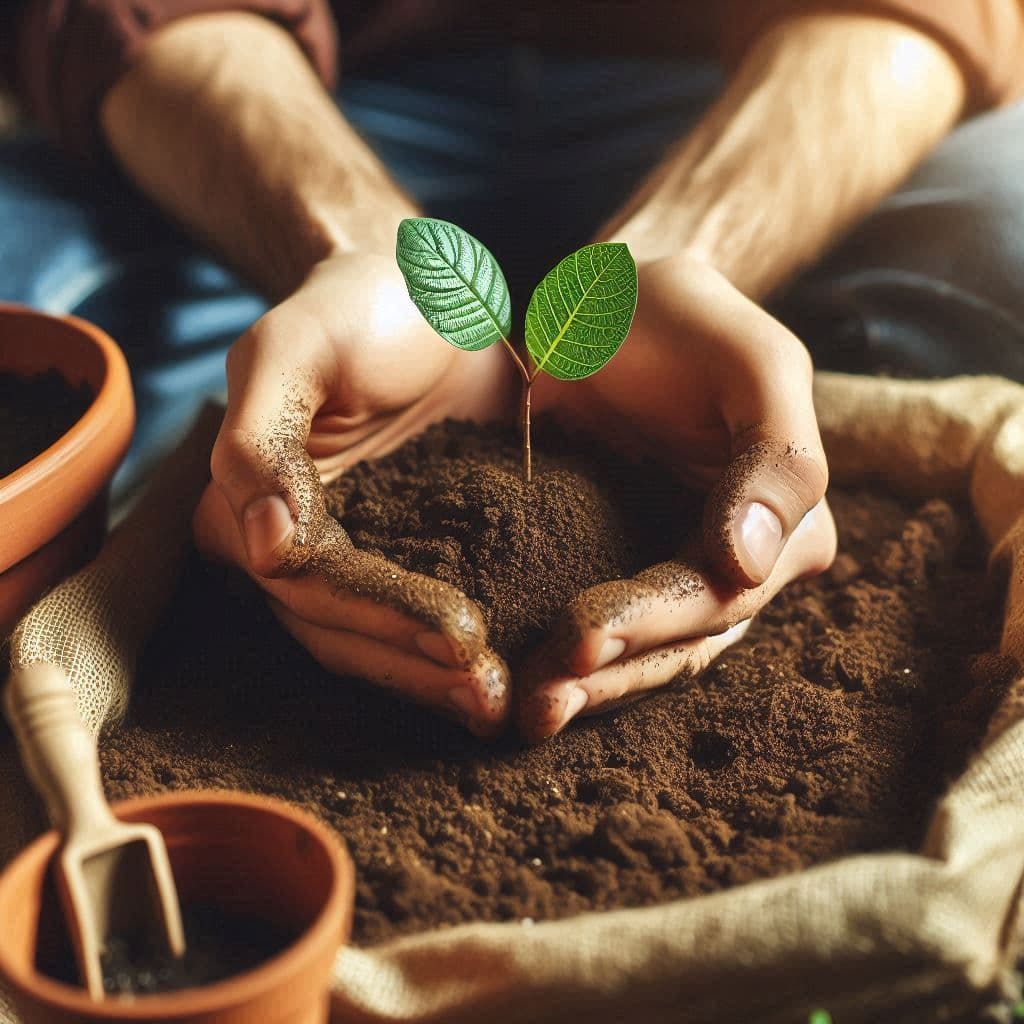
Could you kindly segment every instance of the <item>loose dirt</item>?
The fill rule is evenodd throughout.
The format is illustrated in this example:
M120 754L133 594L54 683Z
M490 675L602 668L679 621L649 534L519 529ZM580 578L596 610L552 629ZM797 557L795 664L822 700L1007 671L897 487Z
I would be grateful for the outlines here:
M942 500L908 504L878 493L831 491L843 552L829 573L791 586L764 611L746 637L696 681L679 682L608 716L580 721L549 742L527 749L512 734L491 745L472 739L454 724L353 679L331 677L279 629L256 588L236 575L195 561L140 668L130 725L102 745L103 771L111 798L197 787L228 787L283 796L320 815L348 841L358 872L354 942L369 945L398 935L474 920L538 920L693 896L800 869L854 852L916 847L935 801L979 741L1005 694L1015 666L997 654L1001 587L984 575L984 549L968 514ZM699 516L699 502L585 451L570 466L563 438L540 427L536 495L516 483L518 447L508 436L448 425L405 447L374 468L358 467L334 494L335 507L358 542L463 586L483 605L498 645L515 660L577 588L664 557Z
M92 401L92 394L86 385L72 387L55 369L42 374L26 377L8 372L0 372L0 478L12 473L59 439L84 413Z

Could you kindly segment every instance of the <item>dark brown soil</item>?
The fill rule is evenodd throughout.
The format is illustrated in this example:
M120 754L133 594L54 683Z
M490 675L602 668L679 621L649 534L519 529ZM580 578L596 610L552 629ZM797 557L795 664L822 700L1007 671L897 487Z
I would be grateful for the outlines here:
M82 416L92 401L92 394L87 385L71 386L55 369L30 378L7 372L0 372L0 478L13 472L39 454L56 441Z
M534 646L559 611L587 586L627 576L673 555L688 531L699 522L700 506L692 496L673 497L678 488L652 468L633 466L608 456L607 450L575 445L552 422L541 419L535 429L543 444L534 457L534 479L528 486L521 476L522 447L518 431L504 426L437 425L386 459L358 465L329 489L329 511L342 523L358 548L378 553L406 568L450 583L481 604L493 648L510 660Z
M103 772L112 798L183 788L223 786L281 795L315 812L346 837L358 868L354 941L366 945L418 930L473 920L542 920L589 910L642 905L700 894L798 869L856 851L916 847L934 802L981 737L996 708L1016 706L1004 699L1015 666L997 654L1001 588L983 574L984 554L977 532L964 512L939 499L910 505L879 494L832 492L843 552L828 574L792 586L764 611L744 640L695 681L679 683L613 715L582 721L543 745L525 749L512 734L495 745L476 741L448 722L352 679L332 678L280 631L255 587L217 568L193 564L170 615L140 666L132 723L102 747ZM357 469L348 491L352 530L367 535L377 526L377 547L398 554L409 544L380 538L380 525L422 522L421 549L437 552L438 572L465 571L469 550L499 562L509 521L534 525L535 511L510 514L503 493L486 471L462 474L478 495L461 507L455 498L459 473L440 468L435 502L371 483L371 474ZM633 538L677 516L662 493L649 500L656 515L601 511L602 527L566 524L526 581L556 557L569 558L574 586L589 578L592 539L603 529L628 528L637 550L607 570L617 572L666 546L668 533ZM523 571L520 565L492 564L473 582L479 599ZM439 457L435 438L395 454L391 467L424 456ZM572 498L572 487L554 477L540 493ZM470 540L461 520L476 517L488 542ZM401 478L385 462L373 471L378 482ZM545 597L533 586L521 590L535 610ZM634 510L644 506L643 489L626 495ZM514 620L499 627L514 650ZM468 451L481 449L480 434L468 434ZM538 443L563 443L538 429Z
M151 941L140 941L140 936L114 935L109 938L101 957L104 988L108 995L146 995L204 986L253 969L284 950L297 936L290 930L258 918L233 916L214 905L193 904L181 907L186 940L186 953L180 958L171 957L167 950L153 950ZM40 965L41 969L52 977L70 984L79 984L77 971L72 960L65 955L64 960L54 965Z

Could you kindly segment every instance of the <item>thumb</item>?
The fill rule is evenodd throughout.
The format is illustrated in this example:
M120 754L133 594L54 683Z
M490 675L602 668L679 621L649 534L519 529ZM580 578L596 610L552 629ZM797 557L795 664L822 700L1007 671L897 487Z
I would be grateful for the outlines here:
M294 324L277 310L268 314L236 342L229 353L227 363L228 395L227 411L211 457L211 473L234 515L252 572L268 578L300 569L323 533L326 510L320 476L306 448L312 420L324 397L317 373L308 367L315 366L315 352L309 351L305 360L301 339L310 324Z
M808 372L805 383L788 381L783 389L748 390L745 397L746 415L729 422L732 438L732 459L710 494L705 507L704 524L705 548L713 566L726 581L743 588L758 586L767 581L786 542L803 518L823 498L828 482L827 466L815 417Z

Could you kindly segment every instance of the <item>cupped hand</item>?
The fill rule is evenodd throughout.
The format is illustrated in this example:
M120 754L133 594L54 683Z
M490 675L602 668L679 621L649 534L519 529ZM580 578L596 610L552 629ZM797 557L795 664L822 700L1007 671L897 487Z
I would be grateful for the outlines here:
M323 261L293 295L270 311L233 345L227 360L228 406L211 460L213 479L196 512L194 527L200 549L243 568L265 590L274 613L288 631L333 673L357 675L448 713L482 736L499 730L510 706L508 668L488 647L483 619L477 605L452 586L406 571L379 556L357 550L339 525L326 514L322 485L361 460L384 454L446 415L484 421L511 415L515 392L508 356L496 348L476 353L459 352L435 334L413 305L392 255L345 254Z
M614 581L585 591L571 604L527 669L518 703L519 728L527 739L538 740L555 733L577 714L599 712L681 675L695 674L743 634L752 616L789 582L827 569L835 555L836 532L826 501L827 469L812 402L812 365L801 342L705 262L683 253L639 266L639 303L627 342L602 372L577 383L538 379L534 405L632 455L654 456L682 482L707 491L702 533L674 560L649 568L631 580Z

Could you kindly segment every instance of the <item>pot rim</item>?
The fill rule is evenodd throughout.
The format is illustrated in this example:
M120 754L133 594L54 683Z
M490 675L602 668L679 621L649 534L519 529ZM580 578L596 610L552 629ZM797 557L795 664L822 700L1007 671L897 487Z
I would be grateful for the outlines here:
M158 1018L171 1021L254 1003L290 978L301 974L308 963L322 956L322 948L337 931L337 920L345 918L354 898L354 865L342 840L323 824L306 812L278 798L226 790L183 791L133 798L110 805L116 816L145 813L150 810L178 805L239 806L270 813L294 823L317 840L332 864L332 879L328 895L314 920L293 943L258 967L212 984L169 993L138 996L122 1002L116 997L95 1003L82 988L68 985L31 970L17 968L4 946L0 944L0 974L14 990L59 1010L112 1021L152 1020ZM25 847L0 875L0 888L8 874L42 857L47 866L61 841L57 830L50 830Z
M18 564L67 527L95 498L106 486L128 448L134 428L134 409L130 372L122 351L110 336L100 328L73 315L55 316L23 305L0 302L0 324L19 317L57 323L70 330L99 357L101 376L91 403L79 419L51 445L9 474L0 478L0 507L10 514L31 515L35 510L34 506L57 494L68 494L66 487L56 488L54 478L72 463L86 482L73 488L57 514L50 507L34 527L21 532L0 549L0 573ZM61 373L63 366L57 361L51 367ZM29 495L39 495L38 502L29 500Z

